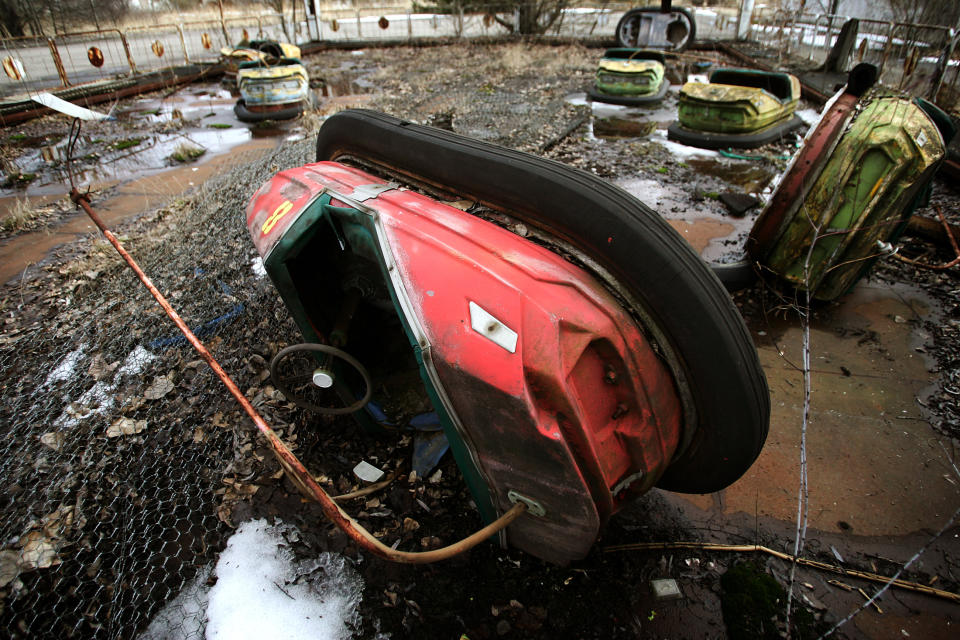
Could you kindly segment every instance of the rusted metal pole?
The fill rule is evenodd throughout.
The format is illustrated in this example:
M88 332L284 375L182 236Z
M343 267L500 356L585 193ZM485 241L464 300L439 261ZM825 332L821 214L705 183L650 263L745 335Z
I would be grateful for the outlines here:
M132 56L130 48L126 37L123 32L118 32L123 46L130 69L132 74L137 74L137 69L136 64Z
M520 501L495 521L468 537L444 548L423 552L404 552L395 550L383 544L341 509L260 415L235 383L174 309L91 207L88 196L73 188L70 195L72 201L81 207L108 240L201 357L207 363L262 434L267 438L278 461L294 484L305 496L319 503L325 516L352 539L359 547L383 559L408 564L425 564L447 559L471 548L507 526L526 511L526 505Z
M70 86L68 78L57 46L53 38L47 38L48 45L56 68L62 84L65 88Z
M225 42L227 46L232 46L228 32L225 25L222 0L218 0L219 13L220 17L220 23Z
M176 26L178 33L183 53L184 60L186 64L190 64L190 61L187 47L182 27L179 23Z

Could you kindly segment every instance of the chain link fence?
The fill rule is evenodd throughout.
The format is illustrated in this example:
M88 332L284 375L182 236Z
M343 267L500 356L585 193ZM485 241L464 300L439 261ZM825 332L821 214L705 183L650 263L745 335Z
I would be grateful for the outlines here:
M89 243L73 248L71 258L3 290L0 300L4 324L0 340L0 418L5 437L0 448L0 534L0 626L8 638L136 638L162 606L215 560L230 532L230 505L246 491L263 455L250 423L107 242L92 236ZM210 182L187 204L165 209L118 233L140 264L269 421L279 428L291 421L289 405L265 382L267 362L280 346L299 341L275 290L261 270L244 225L243 211L253 186L263 183L278 167L308 162L311 143L303 141L265 159L246 162L234 174ZM202 619L186 616L176 638L202 637Z

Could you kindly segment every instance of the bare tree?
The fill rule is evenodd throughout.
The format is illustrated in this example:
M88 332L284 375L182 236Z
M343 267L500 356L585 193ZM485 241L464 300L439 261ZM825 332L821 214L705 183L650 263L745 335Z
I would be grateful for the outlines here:
M960 3L955 0L885 0L894 16L896 21L914 23L949 26L954 28L960 20Z
M428 0L422 3L414 2L414 9L418 11L434 11L442 13L458 13L462 10L471 12L478 11L492 14L495 20L514 34L544 34L561 16L564 8L570 5L568 0ZM512 14L508 19L496 14Z

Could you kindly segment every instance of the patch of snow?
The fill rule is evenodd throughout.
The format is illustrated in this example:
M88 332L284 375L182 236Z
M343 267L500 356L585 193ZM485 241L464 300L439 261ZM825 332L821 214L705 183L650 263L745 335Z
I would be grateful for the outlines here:
M141 373L147 364L156 359L157 357L143 347L139 345L130 353L117 371L117 377L124 375L137 375Z
M365 55L365 51L363 50L355 50L351 51L351 54L357 56L361 56Z
M814 109L804 109L795 111L795 115L801 119L807 126L812 126L820 120L821 116L820 112Z
M695 156L706 157L719 157L717 151L688 146L667 139L667 130L657 129L651 133L651 140L662 146L673 155L681 160Z
M206 637L211 640L220 638L234 640L272 638L322 640L344 640L352 636L351 626L357 622L356 611L362 595L362 581L343 556L326 553L308 562L298 561L288 547L283 535L297 530L289 525L271 526L263 519L243 523L229 541L216 566L217 583L210 589L207 611Z
M167 603L155 616L146 630L138 636L137 640L164 640L194 638L200 639L204 637L205 622L209 588L206 584L210 576L212 566L208 565L199 570L194 580L186 585L177 597Z
M73 377L76 368L86 349L86 345L81 345L78 349L68 354L48 375L43 386L46 387L60 381L67 381Z
M259 256L255 256L251 261L251 267L254 274L258 278L264 278L267 274L266 270L264 266L262 258Z

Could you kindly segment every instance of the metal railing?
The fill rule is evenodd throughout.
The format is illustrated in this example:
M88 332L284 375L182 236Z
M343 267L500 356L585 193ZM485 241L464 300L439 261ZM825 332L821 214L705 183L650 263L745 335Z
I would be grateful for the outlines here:
M82 32L61 34L48 38L29 37L0 39L0 55L5 73L0 76L0 97L68 87L156 71L182 65L214 62L219 59L221 48L248 39L283 39L284 33L279 27L282 21L279 15L267 14L221 21L201 21Z
M960 72L960 53L955 46L957 31L944 26L863 19L859 19L857 35L847 65L859 62L868 62L877 66L880 73L879 81L886 86L910 91L915 94L935 99L945 85L955 92ZM813 64L823 63L836 42L843 25L851 18L843 15L794 14L779 12L761 16L751 25L751 38L782 53L785 58L801 58Z

